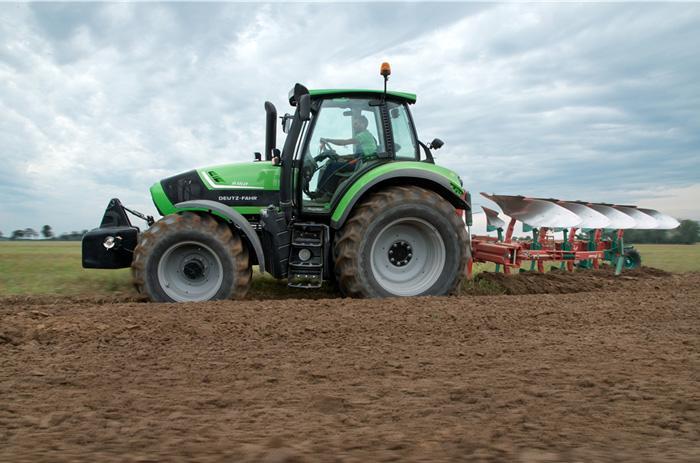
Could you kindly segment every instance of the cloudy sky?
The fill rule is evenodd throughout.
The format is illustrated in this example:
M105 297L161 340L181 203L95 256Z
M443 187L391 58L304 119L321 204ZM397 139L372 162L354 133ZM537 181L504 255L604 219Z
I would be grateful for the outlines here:
M438 162L458 171L473 194L482 191L625 203L657 208L681 218L700 218L700 4L429 4L403 3L381 4L67 4L2 4L0 21L0 229L7 237L13 229L49 225L59 232L97 227L109 198L120 197L126 205L156 215L147 192L150 185L161 178L196 167L252 159L252 153L263 149L264 118L263 103L267 98L285 113L287 92L296 81L313 88L344 87L380 88L379 64L385 60L393 64L390 88L418 93L413 112L421 139L441 138L447 143L438 153ZM476 204L488 203L475 195Z

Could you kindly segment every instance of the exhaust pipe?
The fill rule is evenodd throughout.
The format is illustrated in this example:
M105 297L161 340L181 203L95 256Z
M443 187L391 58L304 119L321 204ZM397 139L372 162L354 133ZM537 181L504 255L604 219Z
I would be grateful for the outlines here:
M264 156L266 161L271 161L273 156L273 151L276 147L276 126L277 112L275 106L267 100L264 105L266 113L266 126L265 147Z

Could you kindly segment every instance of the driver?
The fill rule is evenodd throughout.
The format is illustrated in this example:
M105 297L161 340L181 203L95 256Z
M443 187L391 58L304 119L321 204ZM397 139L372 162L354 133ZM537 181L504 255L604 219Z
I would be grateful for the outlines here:
M348 156L338 156L333 160L327 164L321 177L318 184L318 190L325 192L326 195L332 195L336 189L339 178L336 174L353 170L357 168L357 164L369 159L377 153L377 143L373 135L367 130L368 124L368 120L364 115L353 116L352 123L354 137L347 139L340 139L320 138L321 148L324 145L332 144L340 146L355 145L356 152Z
M321 138L319 143L327 143L340 146L355 145L357 150L354 157L359 158L365 158L376 154L377 150L377 143L373 135L367 130L368 124L368 119L363 115L359 115L354 117L353 116L352 124L354 137L349 139L339 139Z

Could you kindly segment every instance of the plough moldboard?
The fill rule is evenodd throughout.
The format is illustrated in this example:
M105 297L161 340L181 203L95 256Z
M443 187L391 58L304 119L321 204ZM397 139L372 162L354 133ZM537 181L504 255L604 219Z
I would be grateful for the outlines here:
M639 255L633 248L624 246L624 229L645 229L668 230L678 227L679 221L656 210L639 208L635 206L560 200L549 198L534 198L519 196L480 194L497 204L505 215L511 217L508 222L502 219L498 211L482 206L487 219L487 231L497 232L497 236L472 236L472 258L469 263L468 272L471 277L473 262L490 262L496 264L496 271L507 273L521 268L523 263L530 262L530 270L544 271L545 261L559 262L560 269L572 271L576 268L599 268L601 262L607 262L615 267L616 274L620 274L623 268L634 268L642 264ZM532 240L513 239L516 222L522 222L523 231L532 233ZM562 233L561 238L557 239L554 233Z

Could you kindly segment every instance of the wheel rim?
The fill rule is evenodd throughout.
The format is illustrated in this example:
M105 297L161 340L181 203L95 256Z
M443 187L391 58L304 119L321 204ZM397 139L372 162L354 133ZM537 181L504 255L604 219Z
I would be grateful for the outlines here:
M403 218L390 223L381 230L372 244L370 260L373 275L378 284L386 291L396 296L412 296L424 293L432 287L438 280L444 268L446 252L443 240L437 229L425 220L414 218Z
M223 270L221 261L215 252L209 247L201 243L190 241L173 244L165 251L158 265L157 275L159 284L168 297L176 301L202 301L212 299L220 289L223 279Z

